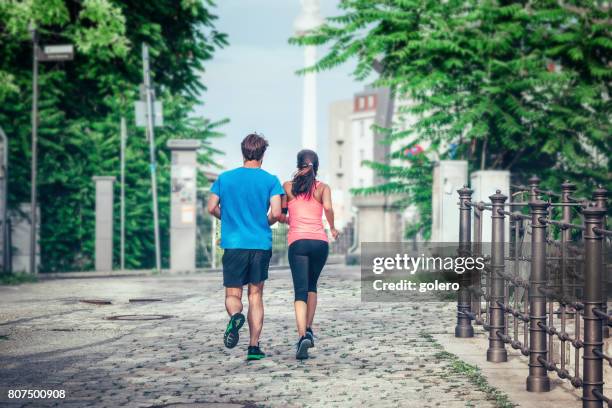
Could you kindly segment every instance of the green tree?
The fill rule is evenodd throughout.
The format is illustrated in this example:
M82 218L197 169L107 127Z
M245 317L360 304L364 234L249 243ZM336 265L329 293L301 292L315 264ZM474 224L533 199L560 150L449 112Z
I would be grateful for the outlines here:
M609 57L612 44L608 11L596 1L578 1L569 5L554 0L522 1L465 0L433 1L391 0L344 0L339 3L344 15L332 18L319 30L306 37L291 39L298 44L328 44L331 50L310 70L330 69L351 59L357 60L354 76L360 79L369 78L375 65L381 67L375 85L390 87L396 96L411 101L402 111L417 118L415 126L402 132L395 128L387 130L389 140L404 140L407 144L422 141L431 143L429 154L442 158L453 157L467 159L471 169L510 169L520 182L533 173L539 174L546 188L557 189L565 178L579 183L582 194L587 194L598 183L612 189L609 155L612 145L610 85L612 73ZM387 163L374 167L389 176L390 183L374 189L393 191L396 181L415 182L404 171L396 174ZM407 203L416 204L424 215L431 196L431 188L421 184L425 191L408 192Z
M91 178L95 175L119 175L119 120L122 115L127 117L129 133L126 156L126 266L130 268L148 268L154 266L154 254L148 147L143 130L134 126L133 102L139 98L139 85L142 81L141 45L145 42L150 45L154 80L158 99L163 100L165 127L156 129L160 220L164 264L168 255L169 179L169 154L165 145L170 138L194 138L202 141L203 147L199 156L200 164L212 163L213 154L218 153L212 146L212 138L219 136L218 127L225 121L212 121L190 114L205 88L200 81L205 62L211 59L215 50L227 44L226 35L217 31L214 26L213 2L194 0L145 2L110 0L86 0L79 2L56 0L0 0L0 122L10 139L10 206L16 208L18 203L29 202L31 77L32 51L27 25L33 21L39 30L41 43L75 43L75 60L64 63L45 63L40 65L39 192L41 207L41 231L42 271L88 270L92 266L94 229L94 186Z

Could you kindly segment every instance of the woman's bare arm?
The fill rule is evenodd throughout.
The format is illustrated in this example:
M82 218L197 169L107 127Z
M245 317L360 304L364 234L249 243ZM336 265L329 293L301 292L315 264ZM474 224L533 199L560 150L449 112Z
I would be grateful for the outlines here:
M289 195L291 191L291 182L287 181L288 182L283 183L283 188L286 194L282 196L281 207L282 213L278 220L282 223L288 223L288 217L287 212L289 197Z
M334 214L331 195L331 190L329 186L325 184L323 192L323 206L326 218L328 223L330 227L330 231L334 239L338 238L339 232L335 229L334 218Z

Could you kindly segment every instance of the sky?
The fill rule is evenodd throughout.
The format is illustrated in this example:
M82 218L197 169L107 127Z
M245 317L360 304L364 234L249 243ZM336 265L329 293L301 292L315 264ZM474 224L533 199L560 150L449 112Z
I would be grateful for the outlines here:
M220 17L216 22L217 29L228 34L229 46L216 52L213 60L208 62L202 75L203 84L209 89L202 95L202 102L194 112L212 120L229 118L231 122L220 129L226 136L222 139L216 139L215 146L226 153L217 160L226 168L232 168L242 165L240 143L243 137L254 131L264 134L270 144L264 159L263 168L279 177L281 181L289 178L295 167L295 156L300 147L302 119L302 78L294 73L303 66L303 48L288 44L288 38L293 35L293 21L300 11L300 0L219 0L214 13ZM363 84L356 81L350 75L353 65L347 64L333 70L320 73L317 77L317 104L318 151L320 158L320 173L325 174L327 152L328 110L331 102L344 99L351 99L353 94L363 88ZM323 17L338 15L337 1L321 0L321 13ZM319 57L323 55L325 49L319 49Z

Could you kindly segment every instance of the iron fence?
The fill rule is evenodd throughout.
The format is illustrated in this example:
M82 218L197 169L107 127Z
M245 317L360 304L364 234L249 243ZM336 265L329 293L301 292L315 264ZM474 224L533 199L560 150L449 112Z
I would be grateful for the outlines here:
M471 201L473 191L466 187L459 190L459 252L484 257L486 261L484 270L461 275L457 307L456 337L472 337L474 333L473 322L488 333L487 361L501 363L508 360L507 344L529 359L525 390L535 392L550 392L549 372L567 380L576 388L582 388L583 408L612 406L610 399L603 394L603 360L612 365L612 357L603 352L603 339L608 337L612 318L607 312L609 252L606 244L612 236L612 232L605 227L607 191L602 188L595 189L591 199L573 197L575 186L567 181L561 185L561 193L539 189L539 178L533 176L527 185L512 186L511 201L499 191L492 195L489 203ZM491 222L490 247L482 235L484 218L490 213ZM507 221L509 224L509 243L505 243ZM579 215L580 224L571 222Z

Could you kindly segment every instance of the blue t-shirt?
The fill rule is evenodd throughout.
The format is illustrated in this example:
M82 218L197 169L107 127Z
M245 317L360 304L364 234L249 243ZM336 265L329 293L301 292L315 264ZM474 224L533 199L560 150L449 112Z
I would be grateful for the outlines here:
M252 168L240 167L220 174L210 191L220 197L221 219L221 247L225 249L258 249L269 250L272 246L272 235L267 216L270 200L272 196L285 194L277 177L260 168Z

